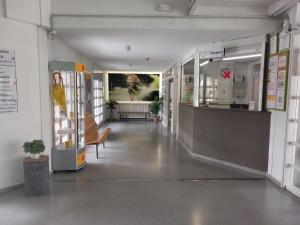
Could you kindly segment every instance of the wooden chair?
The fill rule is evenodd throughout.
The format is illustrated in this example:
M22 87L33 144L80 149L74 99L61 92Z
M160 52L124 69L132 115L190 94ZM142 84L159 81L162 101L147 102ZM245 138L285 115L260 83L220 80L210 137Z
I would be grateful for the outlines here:
M85 115L85 136L86 144L89 145L95 145L96 147L96 155L99 160L99 158L98 147L101 143L105 149L105 141L108 140L111 132L111 128L106 128L102 131L104 132L99 132L97 125L91 113L87 112Z

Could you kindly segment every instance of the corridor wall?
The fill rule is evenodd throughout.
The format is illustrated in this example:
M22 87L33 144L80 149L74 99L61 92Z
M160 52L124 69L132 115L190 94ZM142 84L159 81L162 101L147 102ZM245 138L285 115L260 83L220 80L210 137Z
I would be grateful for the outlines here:
M40 6L30 7L35 1L18 1L18 7L23 9L23 5L29 4L30 9L24 13L22 18L14 18L14 8L9 8L7 4L2 0L0 0L0 27L1 31L0 40L0 49L11 49L15 50L18 100L18 113L4 113L0 114L0 122L1 126L0 133L0 190L23 183L23 174L22 161L24 157L22 146L25 141L36 139L41 139L45 140L46 148L46 152L49 152L49 142L50 138L48 133L43 131L50 125L50 120L46 119L47 104L49 97L49 93L47 89L43 89L48 83L46 78L48 73L47 36L46 31L41 26L40 19L38 16L36 21L28 20L27 14L40 14L35 10L40 10ZM5 18L6 15L10 15L10 18Z

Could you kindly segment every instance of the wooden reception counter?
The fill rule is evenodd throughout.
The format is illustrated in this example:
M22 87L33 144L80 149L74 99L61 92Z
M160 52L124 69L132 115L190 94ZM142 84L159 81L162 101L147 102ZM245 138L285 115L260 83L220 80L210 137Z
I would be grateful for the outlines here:
M179 140L193 153L203 156L244 167L264 172L266 172L268 167L269 131L270 133L270 121L271 113L267 112L260 112L235 109L218 109L199 107L199 108L190 106L185 104L180 104L179 109Z

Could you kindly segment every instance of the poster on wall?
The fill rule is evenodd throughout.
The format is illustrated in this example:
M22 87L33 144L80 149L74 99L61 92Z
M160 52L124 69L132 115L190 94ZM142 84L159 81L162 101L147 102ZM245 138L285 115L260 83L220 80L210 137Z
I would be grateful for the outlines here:
M277 92L276 109L279 110L285 110L286 106L286 91L287 87L288 67L288 60L289 52L279 53L278 66L277 86Z
M289 33L288 35L282 36L280 36L279 43L279 51L283 51L288 49L290 48L290 44L291 36Z
M0 49L0 113L13 113L18 111L17 85L16 75L15 54L14 50L4 49Z
M271 57L270 56L268 70L267 96L267 108L270 109L275 109L276 107L277 86L277 82L278 64L278 55L276 55Z
M109 99L119 101L153 101L159 98L160 80L160 74L145 74L123 73L108 73L109 93Z
M289 51L284 51L286 52L282 52L277 55L270 57L269 62L268 82L267 85L267 108L270 109L284 111L286 110L286 97L288 77L289 57Z
M270 41L270 55L272 55L277 54L278 50L278 36L277 34L273 36L271 36Z

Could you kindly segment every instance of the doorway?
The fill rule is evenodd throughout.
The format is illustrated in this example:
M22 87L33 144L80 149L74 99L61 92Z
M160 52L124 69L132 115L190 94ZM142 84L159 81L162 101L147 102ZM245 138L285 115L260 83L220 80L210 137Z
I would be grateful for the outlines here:
M173 135L173 108L174 110L173 104L174 88L174 84L173 79L171 79L168 81L168 85L167 106L167 119L168 123L167 125L169 130Z

